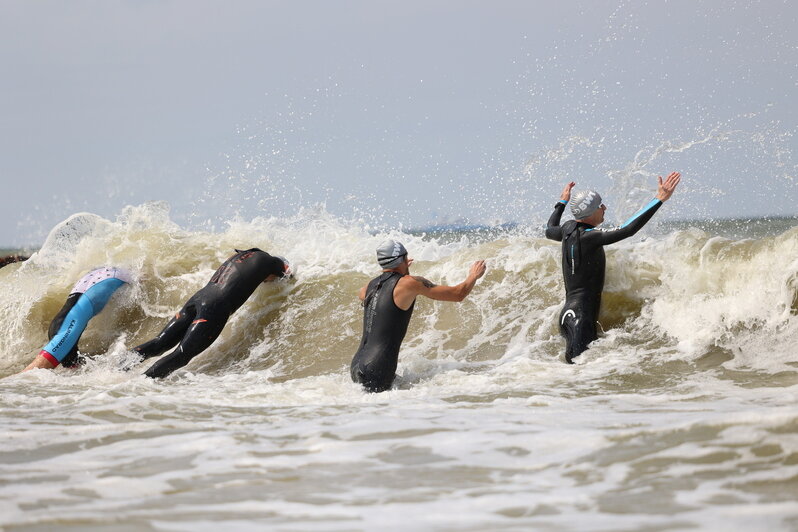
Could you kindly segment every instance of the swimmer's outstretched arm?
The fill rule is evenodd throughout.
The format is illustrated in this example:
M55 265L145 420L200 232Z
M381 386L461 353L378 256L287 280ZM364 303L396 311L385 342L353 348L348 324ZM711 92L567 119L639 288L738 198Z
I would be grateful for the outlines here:
M575 182L569 182L564 188L561 194L559 202L555 206L554 210L548 221L545 234L547 238L558 241L562 241L562 231L560 227L560 220L565 207L570 199L571 191L575 184Z
M672 195L680 181L680 172L673 172L668 176L664 182L661 176L658 177L658 192L653 200L634 215L618 229L609 231L598 231L594 233L601 238L600 245L606 245L614 243L634 235L652 218L654 214Z
M462 301L469 295L476 283L486 272L485 260L478 260L473 263L465 280L457 285L451 286L439 286L420 276L405 276L397 285L394 292L394 298L397 303L407 301L407 308L418 294L436 300L458 302Z

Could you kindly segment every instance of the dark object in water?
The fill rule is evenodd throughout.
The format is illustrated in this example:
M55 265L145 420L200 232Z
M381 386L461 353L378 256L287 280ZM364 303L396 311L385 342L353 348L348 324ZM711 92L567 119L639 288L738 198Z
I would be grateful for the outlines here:
M24 261L28 259L29 257L16 254L12 254L4 257L0 257L0 267L2 267L12 263Z

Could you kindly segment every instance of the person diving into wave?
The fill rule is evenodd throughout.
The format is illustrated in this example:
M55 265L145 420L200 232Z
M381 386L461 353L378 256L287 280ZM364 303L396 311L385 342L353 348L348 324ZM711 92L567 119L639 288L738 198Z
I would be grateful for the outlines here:
M49 342L22 372L40 368L51 369L61 365L65 367L75 367L84 361L78 350L78 342L91 319L103 310L113 294L120 288L132 282L132 275L126 270L114 267L106 266L93 270L82 277L73 287L64 305L52 321L48 330Z
M663 183L662 177L658 177L658 190L654 199L645 206L620 227L613 230L604 230L596 228L603 222L606 209L599 194L593 190L579 191L570 196L575 182L566 184L547 224L545 234L548 239L562 242L562 267L566 293L566 301L559 318L560 332L566 340L565 361L571 365L574 358L580 355L597 336L596 324L600 307L605 275L606 261L603 246L615 243L636 234L651 218L661 205L671 197L680 180L681 174L673 171ZM560 219L568 203L575 219L560 225Z
M193 295L169 322L157 337L132 349L144 359L155 357L176 346L174 350L154 363L144 374L149 377L161 378L184 366L211 345L221 333L231 315L243 305L260 284L274 281L281 278L292 278L293 274L287 260L281 257L273 256L257 248L238 250L218 268L206 286Z

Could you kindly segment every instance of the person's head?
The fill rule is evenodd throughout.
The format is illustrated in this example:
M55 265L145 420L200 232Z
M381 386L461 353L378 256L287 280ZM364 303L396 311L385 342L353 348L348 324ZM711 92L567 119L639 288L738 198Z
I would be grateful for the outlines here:
M30 257L15 254L13 255L9 255L4 257L0 257L0 267L2 267L12 263L24 261Z
M376 250L378 264L385 270L397 270L401 272L409 267L408 257L408 253L402 243L390 239L383 242Z
M602 201L601 197L596 191L590 190L583 190L575 193L571 196L570 205L570 209L572 214L577 221L591 225L596 226L603 222L606 208Z
M293 271L288 260L286 258L279 256L272 256L272 266L271 270L275 273L270 273L263 282L270 282L282 279L289 279L293 278Z

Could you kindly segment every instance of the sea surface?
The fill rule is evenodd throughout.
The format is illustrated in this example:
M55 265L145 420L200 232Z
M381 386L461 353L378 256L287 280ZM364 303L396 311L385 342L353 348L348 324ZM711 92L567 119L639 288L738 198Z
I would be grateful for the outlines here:
M330 531L373 530L524 531L798 530L798 218L685 222L657 225L656 218L633 239L609 247L600 339L572 365L566 365L556 320L564 297L558 243L545 240L540 226L373 232L319 210L304 210L293 218L240 220L218 232L189 231L177 225L159 203L128 207L112 220L81 212L59 224L29 261L0 268L0 529L7 531L206 531L229 530ZM458 304L419 299L400 357L397 383L391 391L371 395L350 381L348 366L360 340L362 315L357 290L378 272L373 250L386 237L402 240L415 260L411 271L443 285L462 282L472 261L485 258L488 270L467 300ZM295 281L263 285L233 317L212 347L165 380L151 380L141 375L151 362L140 363L127 349L151 338L234 250L256 246L289 258L298 270ZM93 267L108 264L131 269L137 282L118 293L85 331L79 347L92 356L83 368L19 373L47 341L47 328L76 280Z

